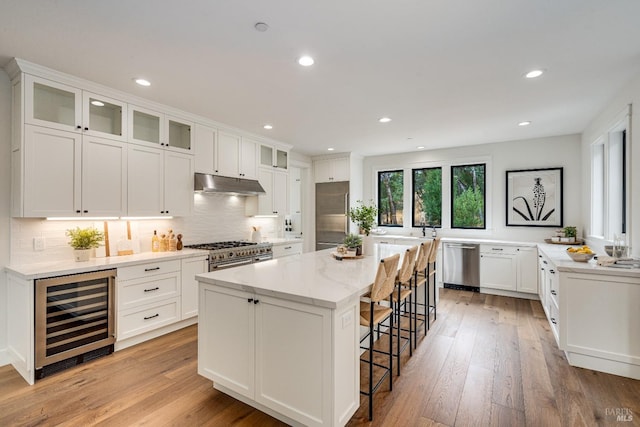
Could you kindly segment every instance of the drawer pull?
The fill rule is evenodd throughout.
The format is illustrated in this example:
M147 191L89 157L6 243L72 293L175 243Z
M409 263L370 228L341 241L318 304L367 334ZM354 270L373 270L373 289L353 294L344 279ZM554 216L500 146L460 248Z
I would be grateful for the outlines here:
M159 290L159 287L154 287L156 288L144 289L144 292L150 292L154 291Z
M292 249L292 246L288 246L283 248L286 250L291 249Z
M550 319L553 324L557 324L557 322L555 318L554 317L550 317L552 318Z
M493 251L503 251L503 248L492 248Z
M555 290L551 290L550 293L555 296L556 294L557 296L557 292Z
M145 271L146 272L159 270L161 268L159 267L155 267L151 268L145 268L144 272Z
M157 313L151 316L145 317L144 316L144 320L148 320L154 318L159 317L159 313Z
M552 274L555 274L555 270L552 269L548 271Z
M545 264L548 264L546 260L543 260L544 265Z

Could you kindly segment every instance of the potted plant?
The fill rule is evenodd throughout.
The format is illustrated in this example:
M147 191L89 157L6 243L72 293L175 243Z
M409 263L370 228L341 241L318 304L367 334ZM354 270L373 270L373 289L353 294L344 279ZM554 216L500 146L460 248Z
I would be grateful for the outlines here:
M371 230L375 223L378 211L376 206L374 205L372 200L369 204L366 204L360 200L358 200L359 206L351 208L349 212L352 221L358 225L362 234L369 236Z
M575 226L566 226L568 227L564 227L563 231L564 233L564 237L568 240L565 240L569 242L573 242L576 240L576 236L577 230Z
M357 256L362 254L362 239L359 235L351 233L344 238L343 244L350 250L355 251Z
M74 229L70 229L66 230L66 234L70 239L68 243L74 250L75 261L88 261L90 257L91 249L97 248L104 240L104 233L92 227L84 228L77 227Z

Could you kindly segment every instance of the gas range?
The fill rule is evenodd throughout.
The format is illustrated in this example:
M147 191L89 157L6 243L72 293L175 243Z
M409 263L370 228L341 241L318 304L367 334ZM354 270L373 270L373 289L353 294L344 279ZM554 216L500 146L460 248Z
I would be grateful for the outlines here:
M272 244L267 242L259 243L244 241L225 241L221 242L216 242L190 245L186 245L187 248L209 250L209 271L249 264L268 260L272 259Z

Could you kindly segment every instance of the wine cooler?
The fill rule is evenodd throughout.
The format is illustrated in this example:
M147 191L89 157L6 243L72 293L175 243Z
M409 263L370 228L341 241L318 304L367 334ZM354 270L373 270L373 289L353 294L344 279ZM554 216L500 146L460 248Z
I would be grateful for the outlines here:
M112 353L115 340L114 315L114 293L116 269L35 280L35 356L36 380L47 375L104 355Z

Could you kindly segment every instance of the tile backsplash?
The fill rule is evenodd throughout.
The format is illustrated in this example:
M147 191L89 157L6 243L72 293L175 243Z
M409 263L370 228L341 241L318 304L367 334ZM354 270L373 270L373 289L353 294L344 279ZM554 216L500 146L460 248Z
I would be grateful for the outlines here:
M245 216L245 197L216 194L202 194L194 193L194 215L187 217L177 217L172 219L130 220L131 235L135 248L143 253L151 250L151 238L155 229L159 235L171 229L177 234L182 234L184 245L199 243L228 240L249 240L252 226L260 227L262 238L281 237L283 232L280 218L257 218ZM78 220L66 221L50 221L43 219L12 218L11 223L11 264L15 265L64 260L73 258L72 248L68 244L68 239L64 232L69 228L94 226L100 230L104 229L104 223ZM126 236L126 221L110 221L107 223L112 247L120 237ZM45 250L34 250L34 241L36 237L43 237L45 242Z

